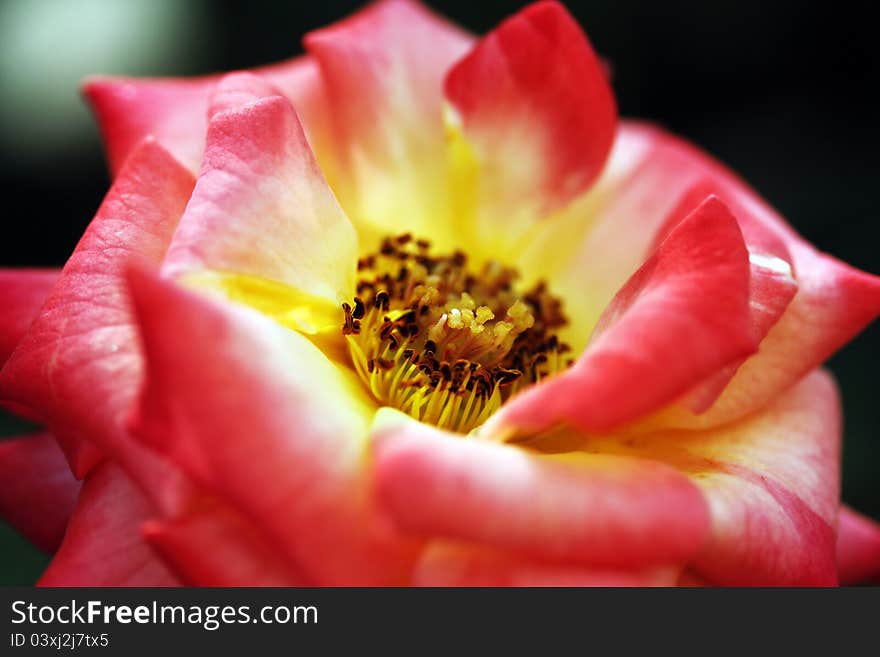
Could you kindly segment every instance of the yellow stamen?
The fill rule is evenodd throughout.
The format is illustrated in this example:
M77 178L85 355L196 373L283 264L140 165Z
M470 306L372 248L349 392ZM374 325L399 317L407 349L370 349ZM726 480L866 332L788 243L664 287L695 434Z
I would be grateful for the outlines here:
M378 402L396 408L422 421L465 434L484 422L504 401L524 387L568 366L560 356L570 349L558 341L554 331L566 324L559 301L550 295L542 283L519 296L514 290L517 272L490 261L476 275L467 269L467 257L461 252L440 256L430 254L430 243L404 235L384 240L379 251L359 260L358 297L343 305L345 320L342 330L347 339L354 368Z

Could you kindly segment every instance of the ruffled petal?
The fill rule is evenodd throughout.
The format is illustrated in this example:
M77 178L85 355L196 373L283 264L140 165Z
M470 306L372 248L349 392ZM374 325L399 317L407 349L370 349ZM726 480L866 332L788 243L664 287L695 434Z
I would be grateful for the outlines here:
M475 220L487 235L510 234L516 220L535 221L562 207L590 186L602 169L615 138L616 108L613 95L599 61L578 24L560 3L541 1L526 7L483 37L470 52L451 69L445 81L445 95L450 104L452 129L459 131L475 165L467 185L477 207Z
M193 173L197 172L203 151L207 122L205 111L209 95L220 76L208 76L189 79L145 79L97 76L85 79L81 91L90 105L101 130L111 174L115 177L132 151L148 136L154 137Z
M682 221L618 293L597 325L588 348L570 369L528 389L508 402L484 427L486 434L503 438L542 431L562 422L587 431L605 431L635 419L675 399L693 385L731 363L754 352L756 345L750 323L749 296L750 264L738 223L723 203L710 197Z
M863 583L869 581L880 582L880 524L864 515L858 513L844 505L840 510L837 543L837 564L839 581L842 585Z
M50 269L2 269L0 273L0 306L4 310L0 316L0 368L1 368L27 330L58 278L59 271Z
M566 268L552 280L553 290L571 302L565 307L579 333L564 336L577 349L619 287L644 259L654 244L673 228L688 196L714 194L726 204L736 218L753 261L752 277L764 275L774 291L769 297L772 306L762 320L768 329L758 352L739 367L729 384L730 370L705 383L682 399L682 403L648 423L647 427L670 426L698 428L723 424L759 409L830 356L880 314L880 278L859 271L812 248L746 184L712 158L691 145L655 127L632 122L622 123L611 162L613 171L606 172L580 206L592 226ZM789 303L785 304L788 271L787 262L798 290ZM753 310L761 301L761 287L756 287L751 295ZM696 414L717 396L721 386L725 389L707 412ZM548 234L553 238L553 224L548 224Z
M461 437L415 421L402 414L383 410L374 432L376 459L376 485L380 501L400 528L414 534L474 542L517 552L535 559L546 559L602 568L636 570L658 565L681 564L698 552L708 531L708 512L700 491L681 474L661 463L599 455L577 455L565 459L538 456L510 446Z
M496 550L446 542L438 542L425 550L416 567L412 582L417 586L454 586L487 587L509 586L520 587L626 587L673 586L676 582L678 568L659 568L642 571L633 571L587 568L578 565L550 563L532 560Z
M134 271L131 283L148 365L147 383L133 431L185 469L207 492L217 495L256 523L313 584L343 584L401 583L408 574L411 550L378 521L368 494L369 458L366 429L374 407L353 371L337 368L309 340L248 309L218 302L186 291L171 283Z
M204 147L207 124L206 112L210 95L222 75L212 75L193 78L134 78L99 76L88 78L83 84L83 93L94 111L102 133L112 173L117 174L127 157L144 138L153 136L194 174L198 171ZM328 139L321 80L314 62L307 57L300 57L275 65L253 70L291 100L306 125L310 140L319 152L329 152L331 147L324 145Z
M140 374L140 357L125 288L124 271L132 262L159 264L192 189L193 177L154 141L147 141L132 154L68 262L39 314L0 373L0 395L50 427L66 453L74 473L81 479L101 458L100 449L124 460L117 449L126 438L120 434L121 420L136 392ZM148 455L131 459L133 466L144 466Z
M708 411L697 416L682 406L671 408L647 422L646 426L672 426L684 428L698 428L718 426L743 417L761 408L848 342L880 314L880 278L857 270L804 244L793 244L791 250L794 256L798 292L782 316L766 335L757 354L749 358L738 370L722 393Z
M146 586L150 587L179 586L179 582L153 553L141 537L140 525L152 512L152 507L118 466L106 462L94 470L86 480L63 541L60 548L38 583L39 586L61 587L78 586Z
M321 300L337 309L340 301L353 295L357 248L357 235L332 194L313 156L293 107L264 81L249 74L234 74L224 79L212 97L206 150L196 187L168 251L163 271L170 276L216 272L222 275L244 276L285 285L300 294Z
M740 215L735 215L742 230L749 253L750 270L749 301L752 335L756 344L760 344L773 326L778 322L797 292L798 285L793 273L790 255L787 248L777 236L753 220L745 209L739 207ZM708 409L722 392L746 359L726 367L689 391L683 404L697 414ZM704 199L713 195L714 183L705 179L687 191L678 205L671 213L658 233L656 243L660 244L670 232Z
M203 499L189 514L171 519L147 521L143 526L144 538L162 558L172 571L188 586L304 586L304 581L282 557L274 546L256 532L254 527L233 510L218 503Z
M697 570L709 579L720 584L831 585L837 583L834 530L839 497L840 408L835 382L828 374L817 370L757 417L729 428L713 430L697 451L711 462L709 469L695 479L707 495L712 515L713 531L707 547L695 562Z
M840 430L840 410L835 384L827 372L815 371L761 412L739 422L705 431L669 430L647 434L630 432L604 436L564 435L545 441L538 438L529 445L546 451L573 450L663 462L683 472L702 490L709 505L712 526L710 538L689 567L699 578L721 585L828 585L836 583L835 526L839 506Z
M73 476L63 454L53 436L49 432L16 438L5 438L0 443L0 515L34 544L47 552L54 552L60 544L80 489L80 484Z
M442 81L449 67L469 49L473 38L412 0L381 0L342 21L306 35L305 46L321 67L344 171L333 185L345 209L367 240L401 231L401 226L440 242L440 234L450 221L450 193L442 112Z

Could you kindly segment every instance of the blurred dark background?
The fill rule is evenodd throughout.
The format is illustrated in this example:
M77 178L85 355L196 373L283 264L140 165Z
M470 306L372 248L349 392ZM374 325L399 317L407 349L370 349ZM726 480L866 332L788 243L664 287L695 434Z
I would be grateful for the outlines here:
M587 31L596 50L613 64L615 89L622 115L650 118L691 139L736 169L818 247L870 272L880 275L880 205L878 199L880 131L875 95L880 82L880 53L869 3L747 0L593 0L566 3ZM0 0L0 127L3 231L0 235L0 266L62 265L99 204L109 182L96 129L78 95L77 80L89 73L178 76L249 67L286 58L301 51L302 34L344 16L362 4L354 1L217 3L193 0ZM833 358L829 365L841 383L845 410L843 499L880 520L880 401L877 367L880 363L880 325L875 324ZM48 560L0 523L0 584L30 584ZM482 33L526 2L435 0L431 6L474 31ZM0 417L0 436L22 428Z

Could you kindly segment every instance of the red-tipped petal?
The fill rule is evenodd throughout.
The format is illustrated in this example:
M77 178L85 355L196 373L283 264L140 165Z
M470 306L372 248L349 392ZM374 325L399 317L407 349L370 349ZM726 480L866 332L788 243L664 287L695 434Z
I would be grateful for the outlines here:
M650 566L684 562L699 550L708 529L708 514L702 495L685 477L661 463L596 455L579 455L567 461L533 455L512 446L466 439L399 416L392 421L380 423L375 433L377 495L398 526L414 534L469 541L520 552L533 557L607 568L640 569Z
M181 584L151 551L141 536L140 525L152 512L152 508L119 467L106 462L94 470L85 482L62 544L49 566L38 582L40 586L175 586Z
M183 290L170 282L133 271L132 288L148 364L147 382L134 431L189 472L205 489L231 504L263 529L315 584L401 583L408 572L410 550L378 521L367 493L368 465L367 424L374 407L354 374L334 365L310 341L251 310L218 302Z
M147 141L131 155L75 250L39 314L0 373L0 396L22 406L50 426L66 453L75 474L81 478L102 458L99 449L124 459L116 450L126 441L120 432L122 418L136 393L140 374L140 359L124 281L124 270L133 262L159 265L192 189L193 177L154 141ZM143 465L147 457L132 459L133 465Z
M282 557L277 548L257 533L254 527L231 509L220 504L202 500L194 510L185 516L166 520L153 520L143 524L143 537L163 559L172 571L188 586L302 586L306 583Z
M16 438L5 438L0 443L0 515L34 544L47 552L54 552L60 544L80 489L80 484L73 476L63 454L53 436L49 432Z
M488 587L508 586L521 587L620 587L671 586L675 584L677 572L675 568L634 571L587 568L570 564L557 564L532 560L497 550L438 542L425 550L416 567L412 582L417 586L455 586Z
M485 431L506 434L537 432L564 422L588 431L604 431L637 418L669 402L706 377L756 350L749 315L749 259L737 222L722 202L710 197L674 229L647 262L631 277L605 311L595 330L589 346L572 368L519 394L490 420Z
M842 506L838 520L837 563L839 581L842 585L863 583L869 581L880 582L880 523L854 511L848 507Z
M415 232L434 236L443 228L434 220L447 219L451 200L447 177L446 141L442 118L442 81L449 67L469 49L473 38L412 0L380 0L342 21L306 35L305 46L319 64L323 77L344 171L334 185L345 210L360 227L376 229L380 237L404 226Z
M792 259L787 248L777 236L752 219L745 208L739 206L737 220L744 233L744 239L748 248L751 274L749 288L750 322L755 343L759 344L781 317L797 292L798 286L791 264ZM684 403L697 414L707 410L723 391L745 359L725 368L689 392ZM658 233L656 243L660 244L672 229L676 226L702 201L713 194L714 185L709 179L696 184L684 194L679 204L670 214L665 224Z
M193 173L198 171L204 147L207 124L206 111L210 94L220 79L220 74L193 78L131 78L98 76L87 79L83 85L83 93L94 111L103 136L111 170L115 175L121 168L124 161L144 138L152 135ZM321 141L325 139L323 91L315 64L308 57L301 57L283 63L254 70L277 88L294 103L308 125L310 135Z
M793 244L792 248L798 291L786 310L761 343L760 350L740 367L723 392L705 414L697 415L673 409L658 418L657 423L685 428L717 426L745 416L764 406L812 369L818 366L849 341L880 314L880 278L857 270L834 258L817 252L805 244Z
M722 585L828 585L836 582L835 525L839 503L840 433L840 410L834 382L828 374L817 370L760 412L742 421L704 431L667 430L651 433L623 432L601 436L559 431L555 436L535 437L530 445L545 452L577 451L665 463L689 477L703 491L711 516L711 536L688 568L700 579Z
M266 82L251 74L236 74L225 77L212 97L206 149L199 178L167 256L163 271L173 276L207 270L246 275L283 283L298 291L336 304L353 293L354 273L357 257L357 236L329 188L311 152L295 111L286 99L276 94Z
M114 176L120 171L126 159L142 140L152 135L193 172L197 171L203 149L206 125L205 110L209 93L218 80L217 75L190 79L147 79L104 77L88 78L82 86L83 93L93 110L102 133L111 172Z
M579 26L562 5L555 2L539 2L526 7L482 38L470 52L449 71L444 90L478 162L478 202L495 222L507 222L528 207L534 220L562 206L589 187L601 171L614 141L616 122L616 103L599 61Z
M772 325L761 343L759 352L744 362L708 411L698 415L683 406L662 415L653 425L697 428L724 424L758 410L835 352L880 314L880 277L861 272L810 247L772 208L734 174L697 148L655 127L630 122L622 125L615 150L624 162L623 174L599 182L594 199L595 224L571 265L555 282L553 288L570 300L580 290L588 290L588 298L571 303L569 310L575 325L592 326L612 293L644 258L651 245L675 225L675 208L689 190L700 195L715 194L729 207L740 226L751 254L775 263L789 262L798 287L795 295L774 324L772 318L783 304L785 288L779 280L771 281L781 295L772 300L779 303L764 319ZM714 397L725 381L717 379L684 400L698 410Z
M0 273L0 306L3 310L0 316L0 368L1 368L29 327L58 278L59 271L50 269L2 269Z
M709 502L713 527L711 538L702 554L695 561L697 571L715 583L730 585L832 585L837 583L834 525L839 501L840 410L836 387L832 378L824 372L816 371L757 416L730 427L703 433L701 438L687 437L693 432L682 432L681 442L707 460L709 468L694 480L704 491Z

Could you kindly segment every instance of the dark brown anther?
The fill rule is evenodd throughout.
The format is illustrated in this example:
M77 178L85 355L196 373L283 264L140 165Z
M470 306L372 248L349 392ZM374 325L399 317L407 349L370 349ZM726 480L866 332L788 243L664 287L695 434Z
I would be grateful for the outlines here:
M370 358L367 363L367 368L369 373L373 373L374 372L376 363L374 358Z
M362 299L356 296L354 299L355 304L354 309L352 312L353 319L362 319L365 314L365 305Z
M344 335L352 334L354 331L354 326L353 322L351 306L347 303L343 303L342 308L344 312L344 323L342 329Z
M502 386L506 386L513 383L523 375L523 371L512 369L500 369L496 374L496 381Z
M380 290L376 295L374 303L375 307L384 311L388 311L390 306L390 298L389 293L385 290Z
M426 250L430 248L430 242L426 240L422 239L418 239L416 243L419 249Z
M399 245L405 245L411 241L412 237L411 233L405 233L399 236L395 239Z
M436 353L437 349L435 342L431 340L426 340L424 348L425 352L429 352L433 354Z
M399 269L396 280L398 282L403 282L407 278L409 274L409 269L405 266L403 266Z
M412 358L415 354L414 350L409 348L405 349L402 353L402 358L405 360L412 360Z
M387 256L394 255L397 250L392 243L390 239L386 238L382 241L380 248L380 253Z
M452 371L451 367L449 363L444 360L440 365L440 371L444 379L448 381L452 381Z
M376 358L376 364L379 368L383 370L387 370L391 369L394 365L394 361L388 359L380 358Z

